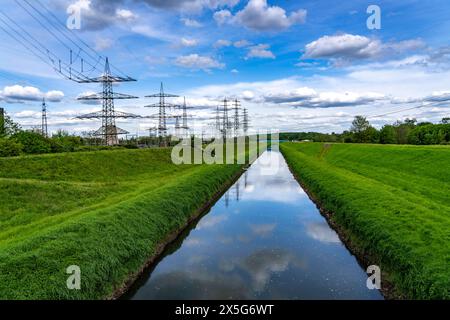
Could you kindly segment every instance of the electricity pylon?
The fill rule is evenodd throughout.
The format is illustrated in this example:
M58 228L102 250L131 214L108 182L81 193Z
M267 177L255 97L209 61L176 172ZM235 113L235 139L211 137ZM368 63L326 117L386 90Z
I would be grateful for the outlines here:
M45 98L43 98L42 107L42 114L41 131L42 135L46 138L48 138L48 131L47 112L47 107L46 103Z
M241 124L239 112L241 109L241 104L239 100L235 98L233 107L234 113L233 125L234 133L235 137L238 137L239 133L240 125Z
M102 100L102 111L92 113L76 117L79 119L102 119L102 127L95 132L95 135L103 137L104 144L110 146L119 144L119 140L118 135L129 133L125 130L121 129L116 126L116 119L121 118L125 119L130 118L140 118L140 116L129 113L115 111L114 100L133 99L137 99L138 97L113 92L113 83L136 81L137 80L127 77L113 76L111 72L108 58L106 58L104 73L100 77L87 79L79 83L101 83L104 90L100 93L79 97L78 100L90 101L97 100Z
M248 136L248 132L250 124L249 116L248 111L245 107L243 110L243 120L242 124L244 133L244 136Z
M174 98L179 97L178 95L170 94L165 93L163 83L161 83L160 93L147 96L145 97L150 98L159 98L159 102L154 104L145 106L145 107L150 108L159 108L158 121L158 136L162 138L167 137L168 128L167 127L167 118L168 120L167 112L167 108L174 108L178 106L166 102L166 98Z

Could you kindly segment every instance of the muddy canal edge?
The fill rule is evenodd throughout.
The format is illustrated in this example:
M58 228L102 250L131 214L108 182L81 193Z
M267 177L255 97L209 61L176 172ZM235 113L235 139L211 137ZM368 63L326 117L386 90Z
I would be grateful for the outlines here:
M316 206L321 214L326 220L333 230L337 233L339 238L351 254L353 254L362 268L366 270L368 266L375 264L376 258L358 246L352 239L356 239L358 238L349 230L335 222L333 218L334 213L325 209L321 203L320 199L313 194L309 189L307 185L305 185L301 179L292 168L289 162L286 161L288 167L295 179L303 189L309 198ZM398 292L390 279L390 274L384 270L382 272L382 285L380 291L384 298L388 300L394 300L405 299L405 297ZM282 147L280 148L280 152L286 160Z

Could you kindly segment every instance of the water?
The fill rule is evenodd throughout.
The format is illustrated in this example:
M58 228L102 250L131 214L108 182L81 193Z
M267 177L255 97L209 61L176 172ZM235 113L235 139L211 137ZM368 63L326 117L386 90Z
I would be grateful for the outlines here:
M144 274L124 298L135 299L383 299L379 291L366 289L367 275L355 258L341 242L337 234L329 226L316 207L293 177L280 153L270 150L262 155L198 223L193 224L167 251L161 260ZM276 175L268 175L266 162L271 162L271 169L278 169Z

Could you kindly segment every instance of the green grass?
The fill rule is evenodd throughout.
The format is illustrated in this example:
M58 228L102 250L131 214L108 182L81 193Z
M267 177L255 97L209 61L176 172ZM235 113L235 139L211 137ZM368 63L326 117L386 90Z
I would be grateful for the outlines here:
M172 165L169 149L125 150L62 154L0 159L0 299L95 299L106 298L119 287L153 255L157 246L172 232L183 226L196 210L200 208L234 176L241 170L241 165ZM66 286L66 268L71 265L80 265L82 276L82 290L68 290Z
M287 161L299 179L309 190L325 210L333 213L332 218L349 235L352 242L362 253L371 256L370 262L378 265L388 274L390 282L394 284L396 296L415 299L450 299L450 147L434 146L426 147L305 143L285 143L280 147Z

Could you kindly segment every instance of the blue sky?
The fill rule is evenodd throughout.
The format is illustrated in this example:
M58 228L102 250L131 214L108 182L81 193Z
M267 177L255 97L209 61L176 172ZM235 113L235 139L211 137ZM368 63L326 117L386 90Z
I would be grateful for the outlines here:
M193 128L198 132L209 127L207 117L213 117L215 107L223 96L240 98L250 112L253 130L276 129L294 131L341 131L348 128L354 115L365 115L377 127L408 117L415 117L421 121L438 121L449 114L450 78L450 2L442 0L422 1L409 0L395 1L343 1L337 5L335 1L215 0L61 0L55 1L39 0L64 23L68 19L67 9L80 8L81 29L73 31L101 55L109 57L114 66L139 81L116 86L117 91L142 97L159 90L159 82L164 81L167 91L186 96L189 105L196 106ZM83 104L75 99L82 93L101 91L96 85L75 83L61 78L54 70L0 28L0 98L8 113L27 128L40 122L39 101L45 95L49 101L49 121L52 131L60 128L74 132L94 130L100 123L74 120L75 115L97 110L100 106ZM24 2L9 0L2 5L0 17L11 25L5 14L45 47L65 61L69 59L68 39L58 40L45 27L45 17L34 20L25 9L36 15L35 11ZM151 110L142 107L153 101L141 99L117 103L117 109L144 115L153 114ZM381 10L381 30L368 30L366 23L369 16L366 12L369 5L378 5ZM132 133L144 133L154 122L147 120L129 121L118 124ZM9 30L1 19L0 25ZM45 10L38 3L36 9Z

